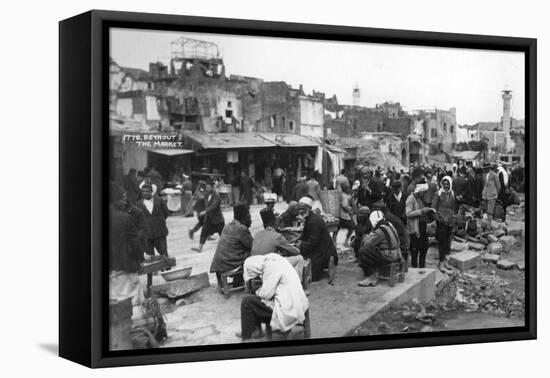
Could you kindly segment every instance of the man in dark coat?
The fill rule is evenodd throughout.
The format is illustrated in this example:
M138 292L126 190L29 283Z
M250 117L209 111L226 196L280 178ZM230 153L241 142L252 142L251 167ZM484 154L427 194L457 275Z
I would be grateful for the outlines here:
M379 200L383 199L384 196L386 192L386 189L384 181L382 179L381 174L381 170L377 169L372 179L373 196L375 197L375 201L379 201Z
M253 194L254 184L253 180L248 176L244 170L241 173L241 177L239 185L240 198L240 202L250 206L252 202L253 198Z
M251 223L251 217L247 206L242 203L234 207L234 219L223 228L210 268L210 272L218 275L222 273L230 271L243 265L245 259L250 256L250 252L252 247L253 238L249 230Z
M392 225L397 232L398 237L400 242L400 247L402 258L406 261L408 261L409 250L410 246L410 238L406 228L406 223L402 222L401 218L396 215L386 206L381 201L373 205L373 211L378 210L382 211L384 215L384 219Z
M284 183L284 200L288 203L289 203L295 199L291 196L293 195L293 191L297 183L297 181L296 176L294 172L290 171L286 177Z
M294 187L292 191L292 195L291 196L292 200L297 202L304 196L308 194L309 190L309 188L306 182L306 178L305 176L300 178L298 182Z
M402 192L402 183L396 180L392 184L392 192L386 199L387 207L389 211L401 219L402 223L406 225L406 220L405 209L407 196Z
M201 232L198 249L192 248L198 252L202 252L203 247L208 237L216 233L221 234L225 224L225 220L221 211L221 198L214 188L213 184L210 180L205 186L206 207L203 211L199 212L199 217L204 217L204 223Z
M124 189L126 190L128 202L133 205L136 204L140 195L140 190L138 181L135 168L131 168L126 176L125 175L123 181Z
M141 193L142 199L138 202L137 206L142 212L145 218L145 252L150 256L154 255L155 248L161 256L168 256L166 235L168 235L168 230L166 224L166 219L169 214L166 204L161 198L152 194L152 187L149 183L142 186Z
M357 201L360 206L372 206L372 204L380 199L381 193L378 196L376 187L372 178L372 171L366 171L362 173L361 185L357 191Z
M454 193L457 203L457 209L463 203L469 203L470 198L471 194L469 188L470 190L470 184L467 177L465 168L461 167L458 172L458 176L452 181L452 189Z
M143 293L143 289L140 284L138 274L140 268L140 264L144 258L139 222L135 221L140 217L134 217L135 213L139 215L139 210L132 206L133 214L129 213L127 195L123 188L117 184L111 184L111 204L109 208L110 225L109 250L109 263L110 277L109 298L115 300L119 300L131 297L133 305L139 305L144 298Z
M310 197L304 196L298 203L300 217L304 219L304 227L302 235L300 239L299 248L304 259L311 258L312 272L312 280L316 281L321 279L323 269L328 268L329 272L329 284L332 284L335 276L335 267L338 262L338 258L335 245L321 216L311 210L313 201Z
M146 175L146 176L150 181L150 182L156 186L157 190L156 194L158 195L163 188L163 179L161 174L157 171L155 169L152 165L151 167L147 167L144 171Z

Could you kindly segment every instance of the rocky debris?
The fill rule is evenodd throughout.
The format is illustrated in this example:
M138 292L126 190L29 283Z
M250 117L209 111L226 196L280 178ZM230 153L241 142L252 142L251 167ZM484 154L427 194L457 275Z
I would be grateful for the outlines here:
M493 232L496 232L498 230L504 230L506 234L507 226L505 222L500 222L493 219L489 222L490 228Z
M455 301L459 303L467 311L474 311L479 310L497 315L501 315L514 318L520 318L524 317L525 309L525 300L523 292L518 292L508 287L509 285L508 281L495 274L488 274L482 273L475 275L458 275L453 283L456 289Z
M432 332L435 330L431 327L429 326L425 326L421 328L420 331L421 332Z
M459 270L464 271L472 268L478 265L481 261L481 255L473 251L467 250L451 255L449 259L449 263L454 266Z
M459 243L467 243L468 240L465 238L463 238L455 235L454 234L453 239Z
M441 270L436 270L436 295L446 288L451 281L451 276L440 271Z
M509 205L507 208L507 222L510 221L519 221L523 222L525 217L524 214L524 204L523 206L519 205Z
M452 242L451 240L451 251L463 251L468 249L469 247L468 243L466 242L457 242L453 240Z
M495 254L499 255L503 253L503 245L497 242L491 242L487 247L487 252L491 254Z
M487 238L489 241L489 242L494 243L498 242L499 239L493 234L489 234L488 233Z
M479 242L485 245L486 247L489 243L489 242L486 238L482 237L480 237L479 240Z
M483 255L482 258L483 261L496 264L500 259L500 256L496 254L487 253Z
M435 319L435 315L436 314L432 313L421 312L417 314L415 318L420 321L424 323L427 323L432 324Z
M525 270L525 261L521 261L517 263L517 265L518 269L522 271Z
M518 265L516 263L505 259L504 259L497 261L497 268L505 270L509 270L514 268Z
M512 221L510 221L507 227L507 233L508 235L517 236L523 236L524 234L524 222Z
M378 329L381 331L386 331L390 329L390 325L386 322L383 322L383 321L378 324Z
M512 250L512 248L516 241L516 239L514 236L510 235L504 235L499 239L499 243L503 246L503 252L508 253Z
M498 238L499 238L505 235L506 233L503 229L499 229L494 232L494 235Z
M469 242L468 244L470 249L477 251L481 251L485 250L486 246L482 243L474 242Z

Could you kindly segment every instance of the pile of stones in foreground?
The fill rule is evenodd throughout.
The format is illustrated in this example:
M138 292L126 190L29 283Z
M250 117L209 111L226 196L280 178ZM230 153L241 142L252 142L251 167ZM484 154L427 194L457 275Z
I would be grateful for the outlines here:
M517 206L509 206L506 223L493 220L478 220L478 233L474 236L454 236L451 247L450 263L458 269L463 272L479 265L481 261L493 264L499 269L508 270L516 268L524 270L525 266L523 262L517 263L506 258L519 238L524 238L524 228L523 209Z

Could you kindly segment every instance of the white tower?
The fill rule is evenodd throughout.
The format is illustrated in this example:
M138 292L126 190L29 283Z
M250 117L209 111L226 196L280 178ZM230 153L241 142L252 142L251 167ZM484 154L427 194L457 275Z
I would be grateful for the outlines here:
M356 83L353 89L352 95L353 97L353 106L360 106L360 90L358 84Z
M501 122L502 126L502 131L504 131L506 136L510 134L511 124L511 108L512 90L502 90L503 108L503 113Z

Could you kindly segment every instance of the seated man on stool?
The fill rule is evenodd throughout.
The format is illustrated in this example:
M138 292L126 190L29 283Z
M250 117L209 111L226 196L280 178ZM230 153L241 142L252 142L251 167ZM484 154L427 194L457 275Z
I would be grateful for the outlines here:
M359 286L376 286L378 281L378 274L381 267L388 264L401 261L400 241L396 230L385 218L383 212L379 210L375 210L370 214L369 218L374 230L364 238L358 251L359 264L367 277L363 280L359 282Z
M218 279L221 274L242 266L246 258L249 257L253 239L249 229L251 225L251 217L247 205L242 204L234 206L234 219L223 228L210 268L210 273L216 273ZM242 279L241 282L234 282L234 286L242 283Z
M271 253L277 253L285 257L296 270L301 281L304 264L304 259L300 254L300 250L295 246L294 246L281 234L275 230L276 218L272 210L265 208L260 211L260 213L264 226L264 230L259 231L254 237L251 250L251 256L260 255L265 255Z
M252 295L246 295L241 301L241 332L236 335L246 341L252 338L260 338L264 336L260 324L268 322L273 332L288 334L293 327L299 324L303 324L305 320L305 314L309 307L309 303L295 270L285 258L277 254L270 253L266 255L258 255L247 258L244 264L244 278Z

